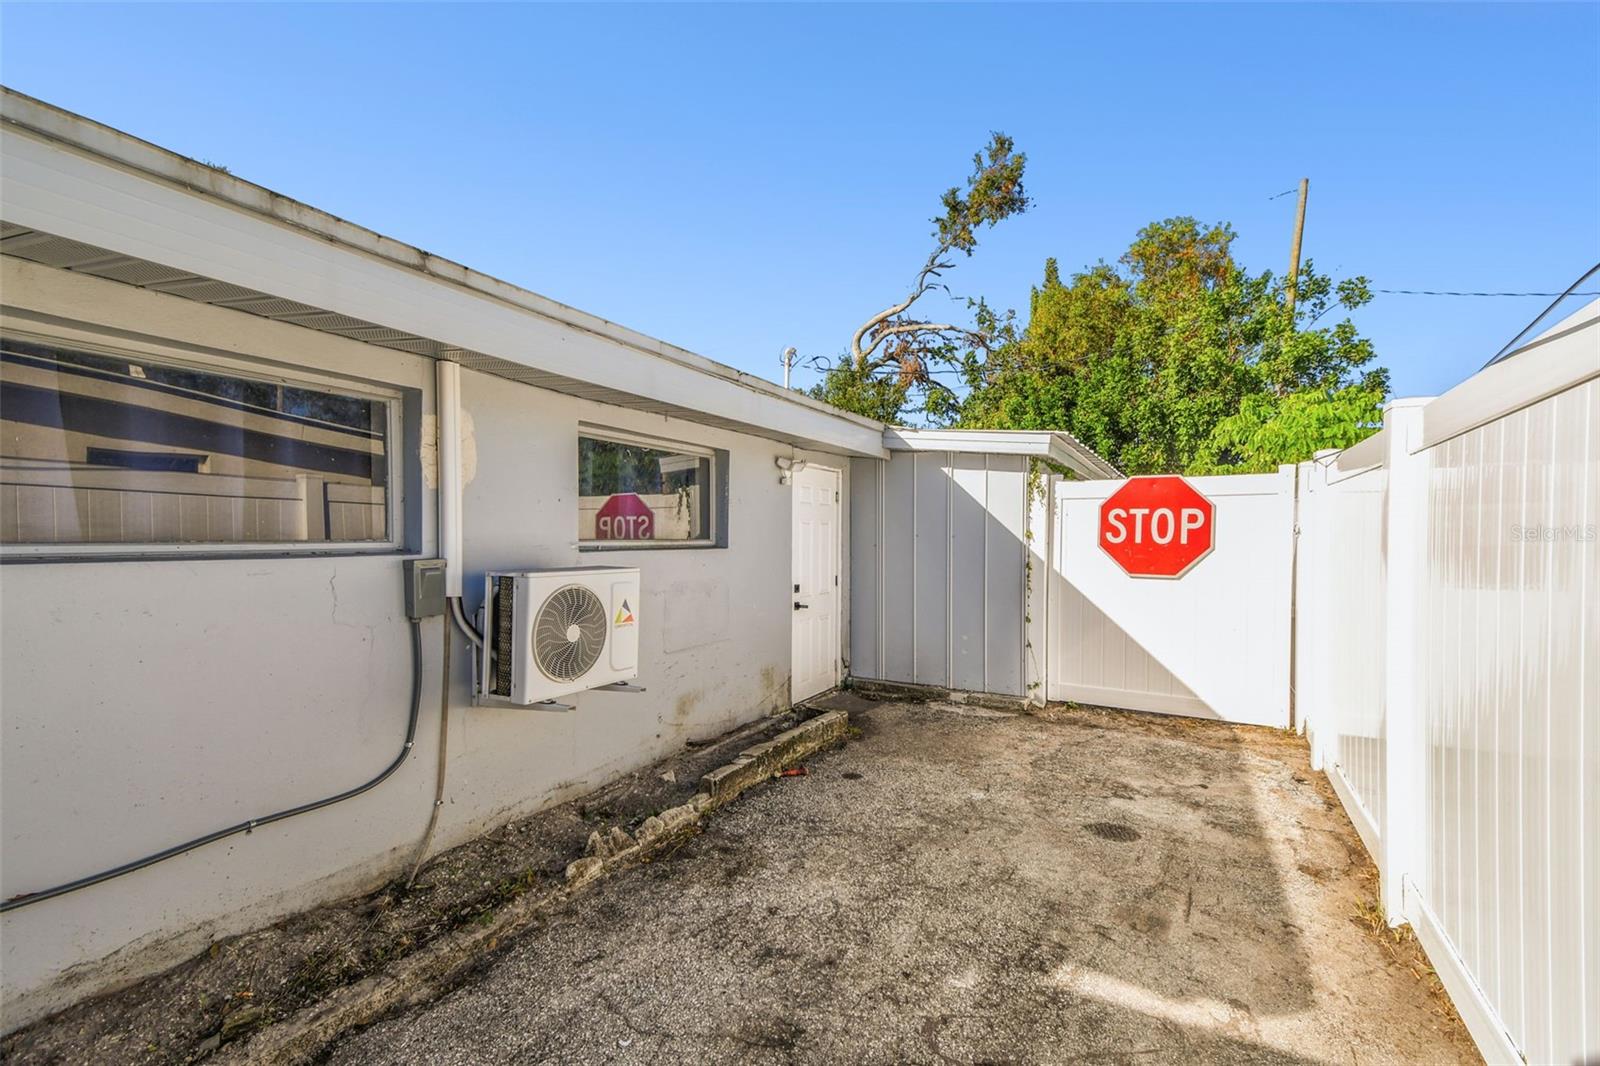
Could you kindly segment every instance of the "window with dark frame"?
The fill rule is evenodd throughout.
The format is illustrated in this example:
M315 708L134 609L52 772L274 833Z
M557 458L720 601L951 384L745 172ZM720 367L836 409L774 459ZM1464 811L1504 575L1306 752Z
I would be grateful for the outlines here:
M579 541L588 546L620 546L626 544L710 543L713 539L713 497L717 475L715 458L710 451L662 442L603 436L586 431L579 438Z
M116 354L8 335L0 338L0 545L12 546L381 543L390 541L390 433L396 400L345 393L312 383L253 378L228 366L188 365L134 354Z

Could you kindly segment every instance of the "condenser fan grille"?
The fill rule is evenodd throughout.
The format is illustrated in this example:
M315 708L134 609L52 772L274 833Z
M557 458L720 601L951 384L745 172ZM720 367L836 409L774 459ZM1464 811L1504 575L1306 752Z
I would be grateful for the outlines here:
M545 600L535 619L532 636L533 656L540 670L553 681L570 682L580 678L594 666L604 649L608 627L606 610L600 599L594 592L580 585L568 585L559 589Z

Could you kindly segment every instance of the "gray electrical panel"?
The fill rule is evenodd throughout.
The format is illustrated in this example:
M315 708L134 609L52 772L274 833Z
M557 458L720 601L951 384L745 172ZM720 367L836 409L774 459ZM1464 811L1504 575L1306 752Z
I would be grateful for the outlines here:
M404 561L405 600L408 617L418 619L442 615L446 610L445 587L446 563L441 559L416 559Z

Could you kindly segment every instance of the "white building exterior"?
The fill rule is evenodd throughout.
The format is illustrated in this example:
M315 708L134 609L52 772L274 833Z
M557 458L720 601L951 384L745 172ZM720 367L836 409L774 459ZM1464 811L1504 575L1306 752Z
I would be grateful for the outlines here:
M449 719L438 851L851 678L1300 726L1378 862L1386 913L1411 924L1490 1060L1564 1061L1597 1048L1596 761L1595 510L1600 494L1600 305L1592 305L1435 401L1396 401L1382 434L1277 475L1195 479L1223 510L1226 542L1186 584L1131 580L1094 543L1098 505L1121 484L1063 484L1121 476L1067 433L904 430L859 417L456 265L27 97L0 91L0 900L0 1029L179 962L212 940L383 883L415 855L433 804L441 717ZM468 643L444 615L409 622L401 577L408 560L457 556L466 615L478 608L485 572L598 565L639 568L639 692L587 691L567 711L474 702ZM69 892L53 890L212 832L357 788L392 763L395 771L361 793ZM406 748L414 687L422 710Z
M383 882L413 856L433 805L444 640L452 640L446 794L435 851L584 791L692 741L787 707L848 671L852 462L876 466L890 454L884 426L469 270L9 90L0 99L0 412L6 420L0 455L0 878L4 1029L179 961L215 939ZM419 623L421 711L414 742L391 777L362 794L50 899L25 898L252 818L345 791L369 780L402 750L412 699L414 655L402 587L403 560L439 557L438 362L459 363L464 608L476 609L485 571L585 565L637 566L641 573L639 693L583 692L568 712L473 704L467 642L437 615ZM649 503L656 542L589 542L612 528L595 518L613 483ZM831 619L793 608L802 570L821 604L832 567ZM790 686L802 653L805 692ZM635 484L641 454L651 485Z
M447 793L436 846L454 845L495 824L574 795L682 745L789 705L791 664L790 504L776 459L802 458L847 477L850 458L884 456L881 426L435 258L87 121L8 92L4 102L0 322L8 343L3 405L20 419L7 425L0 522L9 524L0 579L0 713L3 717L3 896L8 900L131 860L214 829L345 790L374 776L399 750L407 722L412 674L400 559L437 556L434 360L460 362L467 608L485 570L596 564L641 568L641 694L582 693L572 713L472 705L466 642L455 636ZM383 785L347 801L199 849L105 883L5 913L0 938L7 1029L58 1005L184 958L213 938L378 883L412 855L432 805L443 619L422 621L422 712L412 754ZM242 446L213 448L199 471L140 472L159 492L90 491L96 477L135 477L73 463L54 507L63 534L116 544L39 543L37 504L49 490L28 440L51 427L19 421L36 392L64 413L70 402L111 404L139 382L90 380L46 394L38 346L123 358L132 366L178 366L374 394L385 402L388 506L376 504L378 542L274 544L273 504L254 502L267 483L296 485L281 467L218 470L251 450L247 416ZM717 533L703 546L580 548L579 433L684 446L717 462ZM243 486L245 527L214 520L210 544L141 544L164 501L207 502L175 484ZM121 526L108 532L96 507L117 502ZM159 401L188 410L212 401L185 396Z

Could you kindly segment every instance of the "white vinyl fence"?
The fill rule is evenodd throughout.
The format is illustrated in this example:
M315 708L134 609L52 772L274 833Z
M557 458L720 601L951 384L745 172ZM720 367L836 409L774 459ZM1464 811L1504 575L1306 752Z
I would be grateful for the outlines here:
M1378 859L1384 904L1393 922L1410 921L1485 1056L1492 1062L1565 1063L1600 1059L1600 517L1600 304L1595 304L1437 400L1392 404L1382 433L1342 453L1301 466L1296 708L1313 750Z
M1384 818L1384 760L1385 610L1382 554L1386 471L1382 465L1356 470L1339 467L1337 457L1301 466L1296 607L1297 670L1296 689L1298 718L1370 851L1379 854L1379 828Z
M1098 546L1101 505L1127 481L1055 481L1053 539L1049 577L1049 648L1047 692L1050 699L1282 727L1289 726L1290 583L1293 547L1295 469L1287 465L1279 473L1188 478L1188 482L1215 507L1213 552L1179 580L1132 577Z

